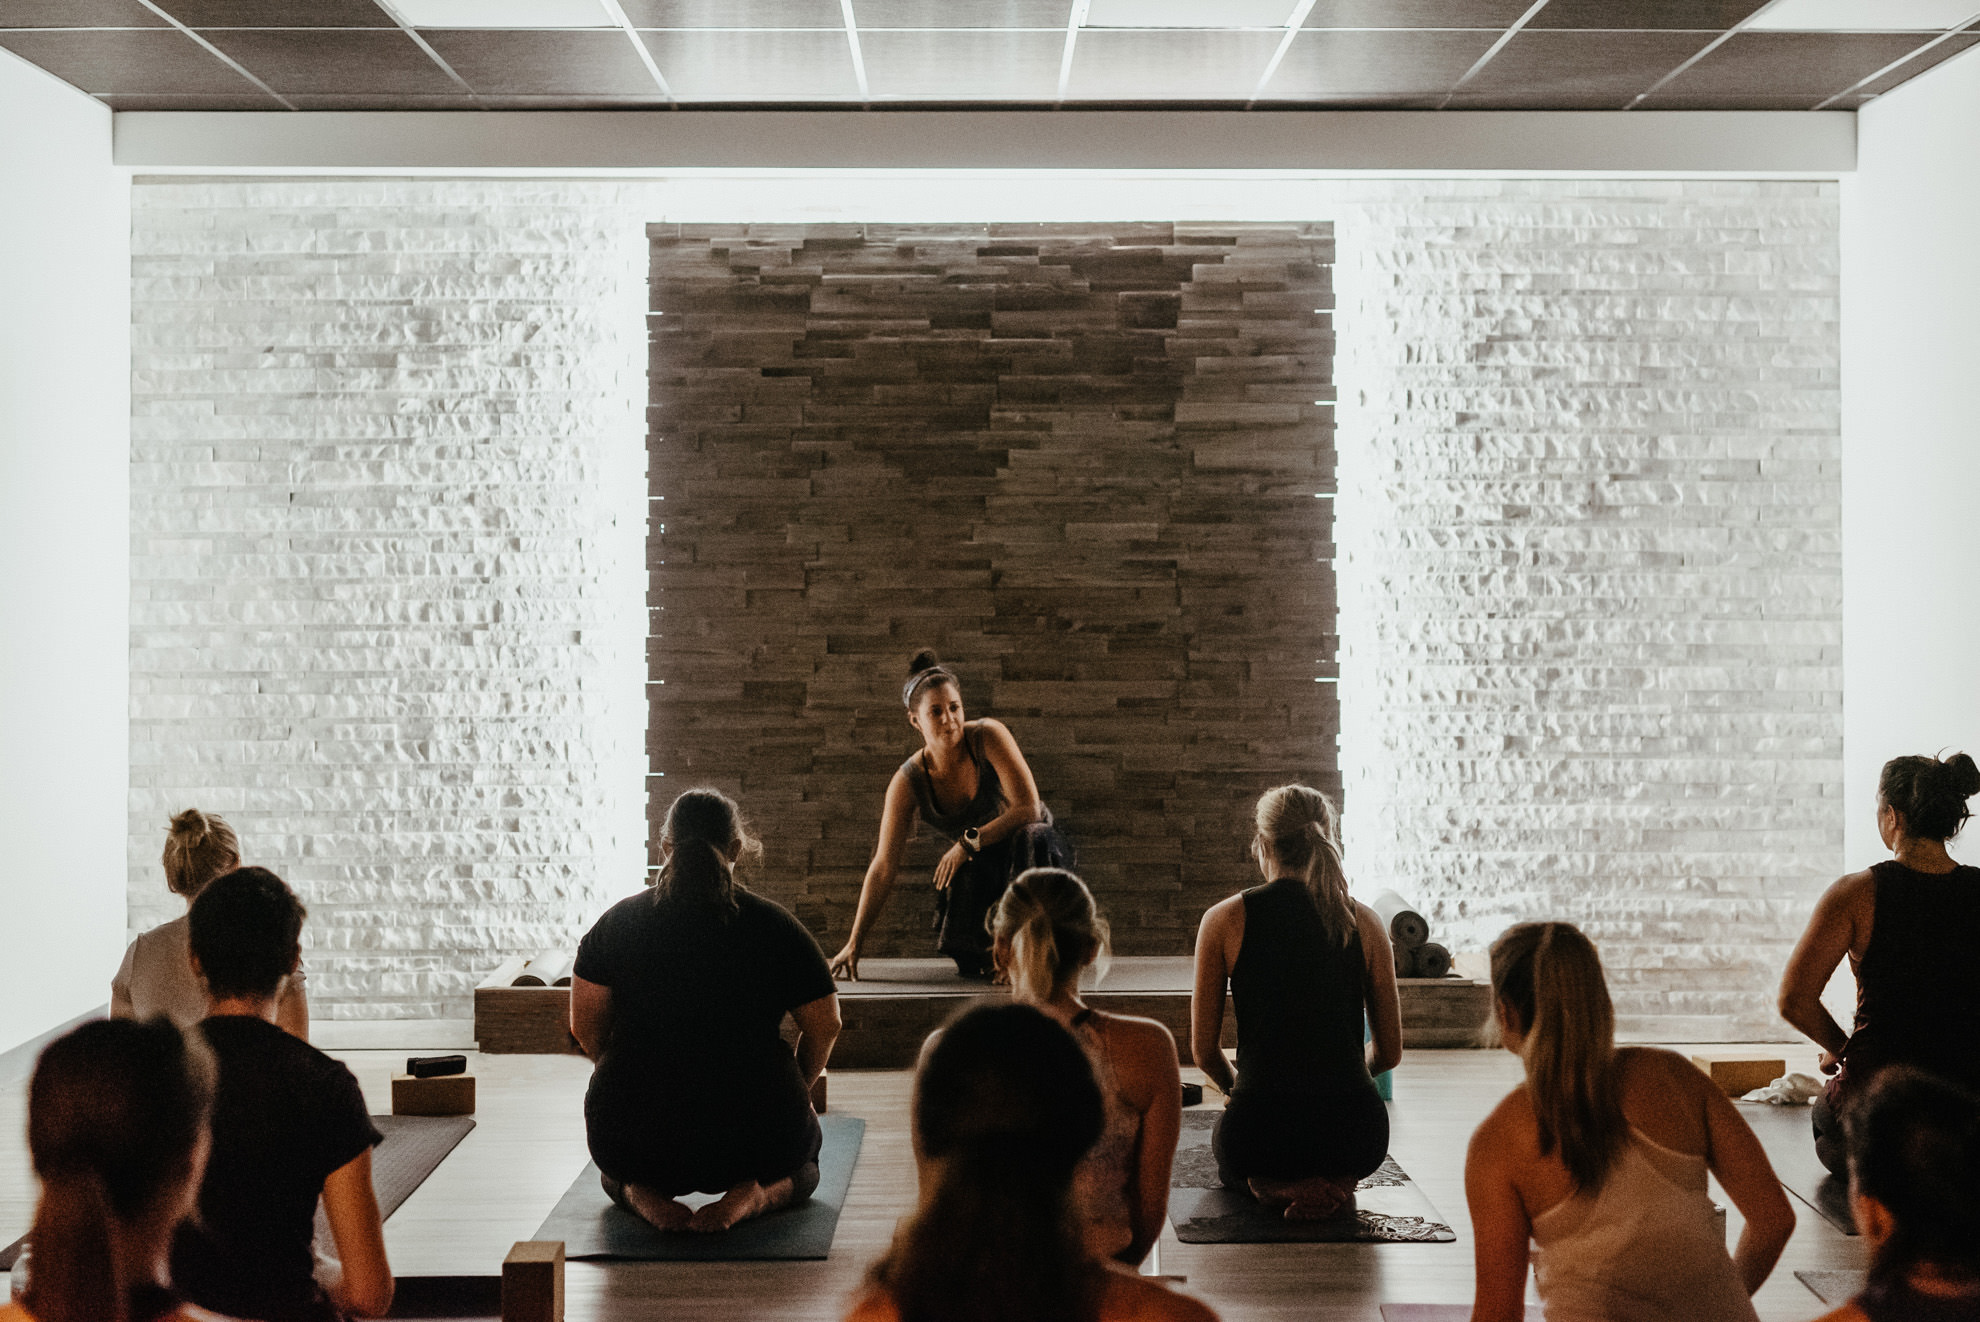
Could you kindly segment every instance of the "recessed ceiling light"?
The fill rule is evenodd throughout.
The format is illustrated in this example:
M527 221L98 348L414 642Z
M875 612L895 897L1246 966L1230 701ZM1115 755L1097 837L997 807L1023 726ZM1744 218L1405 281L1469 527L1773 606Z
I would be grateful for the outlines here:
M618 24L599 0L384 0L409 27L425 29L472 29L616 28Z
M1747 23L1743 30L1822 32L1827 31L1943 31L1960 25L1980 14L1980 4L1974 0L1780 0Z
M1297 7L1293 0L1091 0L1085 27L1130 28L1173 28L1206 29L1283 28Z

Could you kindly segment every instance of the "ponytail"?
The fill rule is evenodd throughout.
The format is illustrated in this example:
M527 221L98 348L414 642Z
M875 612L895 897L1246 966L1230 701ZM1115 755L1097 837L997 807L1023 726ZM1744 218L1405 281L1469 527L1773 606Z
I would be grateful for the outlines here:
M761 844L750 833L736 802L710 787L684 791L671 805L660 837L665 856L656 881L656 903L697 905L728 915L737 912L735 865L729 856L760 856Z
M1338 813L1331 799L1320 791L1298 784L1288 784L1268 791L1258 802L1255 815L1258 842L1267 843L1280 866L1297 874L1312 896L1328 942L1346 947L1356 930L1354 907L1345 873L1343 855L1339 844Z
M1060 987L1076 978L1087 965L1100 964L1102 974L1108 953L1110 932L1087 886L1076 874L1060 868L1029 868L1009 885L987 920L994 939L1009 945L1012 988L1020 998L1038 1003L1050 1000Z
M1494 996L1516 1016L1524 1033L1522 1054L1542 1155L1558 1152L1578 1191L1592 1194L1600 1189L1626 1139L1627 1123L1622 1113L1614 1066L1614 1015L1599 956L1589 939L1570 923L1527 923L1510 928L1492 945L1491 959Z
M127 1322L127 1292L141 1282L123 1280L118 1273L117 1230L102 1181L93 1171L71 1169L44 1179L41 1197L28 1239L32 1253L29 1282L22 1301L37 1322Z

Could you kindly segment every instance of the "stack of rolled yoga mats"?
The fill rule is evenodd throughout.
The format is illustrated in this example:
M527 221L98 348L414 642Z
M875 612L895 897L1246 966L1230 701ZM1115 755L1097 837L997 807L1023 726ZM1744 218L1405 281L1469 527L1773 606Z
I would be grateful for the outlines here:
M1396 974L1399 978L1444 978L1452 972L1452 955L1446 947L1431 941L1429 923L1413 906L1393 891L1385 891L1374 900L1370 906L1387 926L1394 951Z

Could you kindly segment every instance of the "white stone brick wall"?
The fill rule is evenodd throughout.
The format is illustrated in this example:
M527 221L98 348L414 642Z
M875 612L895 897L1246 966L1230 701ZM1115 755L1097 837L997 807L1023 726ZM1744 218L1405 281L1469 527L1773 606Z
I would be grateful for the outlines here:
M1362 895L1392 887L1418 900L1454 948L1481 948L1510 921L1546 917L1577 921L1602 946L1624 1031L1682 1041L1785 1036L1772 993L1815 894L1842 863L1837 191L1819 182L1469 181L1352 186L1339 217L1343 772L1349 869Z
M640 216L617 186L562 181L140 182L134 187L130 926L139 930L178 912L157 862L169 813L192 804L223 813L240 830L247 858L286 875L312 909L305 941L314 1012L328 1018L463 1016L473 981L502 955L567 942L611 899L638 888L643 864L645 243Z

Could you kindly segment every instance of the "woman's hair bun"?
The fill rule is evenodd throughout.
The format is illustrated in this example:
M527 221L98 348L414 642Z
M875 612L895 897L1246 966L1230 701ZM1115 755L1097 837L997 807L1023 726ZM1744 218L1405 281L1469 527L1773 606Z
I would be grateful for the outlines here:
M1962 752L1953 755L1942 763L1944 780L1951 790L1964 798L1980 793L1980 767L1970 755Z
M937 653L931 649L924 648L913 654L908 663L908 675L912 677L930 669L941 666L941 661Z
M190 836L189 844L198 844L211 830L207 815L197 808L189 808L174 815L170 821L170 834L174 836Z

